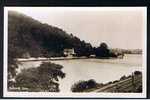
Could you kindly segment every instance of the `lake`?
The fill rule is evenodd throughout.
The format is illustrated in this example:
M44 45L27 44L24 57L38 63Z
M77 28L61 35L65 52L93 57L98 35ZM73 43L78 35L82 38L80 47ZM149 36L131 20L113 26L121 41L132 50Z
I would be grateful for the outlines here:
M52 62L64 66L63 71L64 72L66 73L66 77L65 78L61 80L61 79L59 80L60 86L59 85L60 91L61 92L71 92L70 90L72 85L80 80L85 80L94 79L96 82L101 83L105 83L111 81L117 80L118 79L122 76L124 75L128 75L135 71L135 70L142 71L142 55L134 54L126 54L123 59L78 59L68 60L64 60L50 61ZM40 61L31 61L29 62L24 62L20 65L19 66L19 70L24 68L37 67L42 62Z

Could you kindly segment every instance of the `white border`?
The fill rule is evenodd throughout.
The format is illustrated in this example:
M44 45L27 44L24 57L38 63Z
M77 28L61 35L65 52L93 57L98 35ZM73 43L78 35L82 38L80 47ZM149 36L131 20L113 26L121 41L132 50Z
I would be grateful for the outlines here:
M46 97L50 98L53 97L61 98L63 97L67 98L71 97L76 98L86 98L84 97L93 98L146 98L146 93L147 85L146 87L147 73L147 39L147 7L50 7L51 9L56 10L76 10L87 10L91 11L100 10L108 11L117 10L117 11L130 10L142 9L143 10L144 22L144 27L143 25L144 30L143 30L145 34L143 34L143 69L143 92L141 93L57 93L39 92L8 92L7 89L7 77L8 71L7 73L8 55L8 10L11 10L11 8L26 8L24 7L4 7L4 54L3 71L3 82L4 86L3 87L3 91L4 97L35 97L33 98ZM35 6L34 8L36 8ZM47 8L46 6L45 8Z

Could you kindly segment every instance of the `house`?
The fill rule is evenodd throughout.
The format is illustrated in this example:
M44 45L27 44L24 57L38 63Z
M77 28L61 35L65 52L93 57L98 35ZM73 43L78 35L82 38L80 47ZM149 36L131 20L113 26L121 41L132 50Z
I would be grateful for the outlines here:
M29 53L27 52L23 54L22 57L25 58L30 58L31 57Z
M75 55L75 53L74 48L70 48L72 49L64 49L64 55L68 57L73 57L71 56Z

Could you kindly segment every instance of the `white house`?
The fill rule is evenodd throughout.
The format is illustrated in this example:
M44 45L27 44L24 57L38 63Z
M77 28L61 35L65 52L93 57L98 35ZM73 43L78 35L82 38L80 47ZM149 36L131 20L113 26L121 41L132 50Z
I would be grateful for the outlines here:
M74 48L70 48L72 49L64 49L64 55L68 57L73 57L71 56L75 55L75 53Z

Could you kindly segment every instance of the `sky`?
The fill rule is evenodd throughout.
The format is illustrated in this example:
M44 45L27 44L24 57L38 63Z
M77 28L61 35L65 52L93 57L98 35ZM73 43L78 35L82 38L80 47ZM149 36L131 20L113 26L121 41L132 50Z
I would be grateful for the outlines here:
M146 12L145 8L141 7L8 7L5 9L16 11L24 14L42 22L51 25L61 28L71 35L71 33L75 36L79 37L80 39L90 43L94 46L98 46L103 42L107 43L107 45L111 48L135 49L141 49L143 44L144 39L143 37L145 33L146 27L146 23L145 18L146 20L145 12Z

